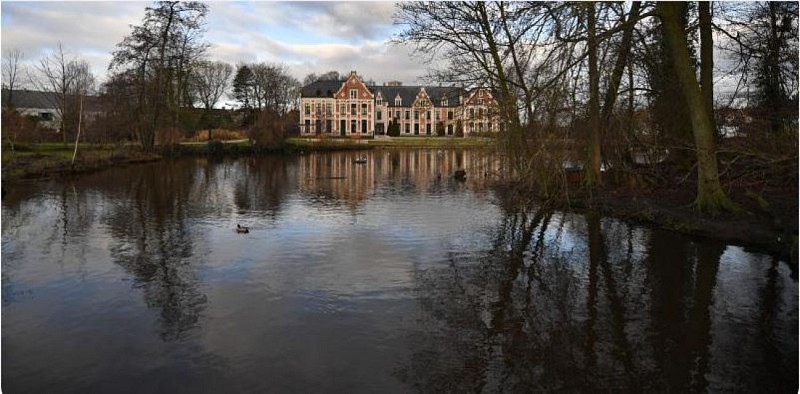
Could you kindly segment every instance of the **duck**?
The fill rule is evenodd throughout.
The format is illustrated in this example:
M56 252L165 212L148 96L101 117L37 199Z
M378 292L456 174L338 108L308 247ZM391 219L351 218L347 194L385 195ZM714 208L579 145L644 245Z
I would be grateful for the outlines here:
M243 234L249 233L249 227L239 225L238 223L237 225L236 232L239 233L245 233Z

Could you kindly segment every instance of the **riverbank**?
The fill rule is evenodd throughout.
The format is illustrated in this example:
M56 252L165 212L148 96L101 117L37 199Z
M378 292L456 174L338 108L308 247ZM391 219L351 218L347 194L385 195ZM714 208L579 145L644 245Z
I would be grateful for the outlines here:
M622 187L611 187L595 190L590 194L576 191L568 201L560 201L553 203L554 208L584 213L588 211L594 211L606 216L666 229L694 237L700 237L765 251L792 262L795 268L798 263L798 193L796 189L786 188L776 188L766 189L757 194L749 190L732 188L727 191L729 197L743 210L738 213L723 212L713 216L701 214L694 209L695 188L690 184L680 187L656 187L644 190L634 190ZM508 190L510 186L498 183L497 188Z
M162 156L158 154L145 152L136 146L124 145L80 144L75 162L72 164L74 145L58 143L41 143L43 144L17 145L14 150L2 149L2 177L3 183L34 179L85 173L104 169L112 167L160 160Z
M156 152L145 152L135 144L112 145L81 143L79 147L75 163L71 163L74 145L58 143L20 144L13 151L5 147L2 152L2 178L4 183L24 180L84 173L117 166L145 162L157 161L164 157L183 156L237 156L267 154L288 154L314 152L367 150L378 148L394 148L464 149L488 148L493 146L494 140L485 138L409 137L380 137L359 139L343 138L287 138L281 146L268 148L255 145L250 140L215 141L211 143L203 142L187 142L169 147L162 147Z

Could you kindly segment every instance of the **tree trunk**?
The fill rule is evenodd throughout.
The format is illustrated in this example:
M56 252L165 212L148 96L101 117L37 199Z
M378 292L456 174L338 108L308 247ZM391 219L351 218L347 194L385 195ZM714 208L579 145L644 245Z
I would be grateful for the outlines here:
M696 75L689 56L686 32L681 26L680 19L680 3L662 2L657 5L663 24L664 37L674 65L674 72L688 107L696 147L697 161L697 195L695 203L697 208L701 211L713 214L723 210L737 210L736 206L729 200L722 188L719 179L716 154L714 127L704 102L702 93L696 79Z
M705 109L711 117L711 122L715 129L715 137L716 131L713 109L713 48L711 23L710 3L703 1L698 2L699 21L699 25L701 40L701 72L700 81Z
M599 78L597 48L596 25L595 4L592 2L584 4L586 5L588 35L587 39L589 78L589 103L588 146L588 155L585 173L585 182L588 187L600 185L601 181L600 166L601 168L600 125L599 90Z
M83 95L81 95L79 103L78 116L77 131L74 150L71 162L71 166L74 167L74 163L76 158L81 130L82 117L83 101Z

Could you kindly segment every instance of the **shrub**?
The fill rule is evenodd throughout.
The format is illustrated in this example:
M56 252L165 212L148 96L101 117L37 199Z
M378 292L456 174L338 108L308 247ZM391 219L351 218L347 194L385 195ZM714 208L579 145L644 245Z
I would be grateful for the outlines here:
M207 142L207 152L208 154L213 156L222 155L224 151L224 146L223 142L214 140Z
M464 137L463 126L461 119L457 120L455 127L455 131L454 133L455 137Z
M212 129L211 134L214 140L224 140L222 141L247 139L248 137L243 131L239 131L226 129ZM199 132L192 138L190 140L197 142L203 142L208 141L209 137L209 130L203 130Z
M170 128L164 128L158 129L156 134L157 138L157 143L163 147L170 147L178 144L183 138L183 133L177 128L168 127Z
M445 126L443 122L438 122L436 125L436 132L437 136L445 136L446 130L445 131Z
M248 128L248 136L259 149L273 150L282 148L286 138L295 128L299 120L298 111L292 111L283 115L271 110L266 110L259 113L254 124Z
M400 125L392 121L390 121L387 127L387 132L385 133L389 136L396 137L400 135Z

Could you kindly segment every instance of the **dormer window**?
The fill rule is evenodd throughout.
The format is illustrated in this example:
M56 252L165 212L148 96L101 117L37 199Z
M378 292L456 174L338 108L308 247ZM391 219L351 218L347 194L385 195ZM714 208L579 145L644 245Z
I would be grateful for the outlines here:
M383 104L382 97L381 99L380 97L376 99L376 104L377 106L381 106Z
M356 99L357 97L357 89L351 89L350 92L350 99Z
M442 98L441 103L441 105L446 107L447 105L448 107L448 102L447 98Z
M402 105L402 101L401 96L400 98L399 96L395 98L395 106L400 106Z

